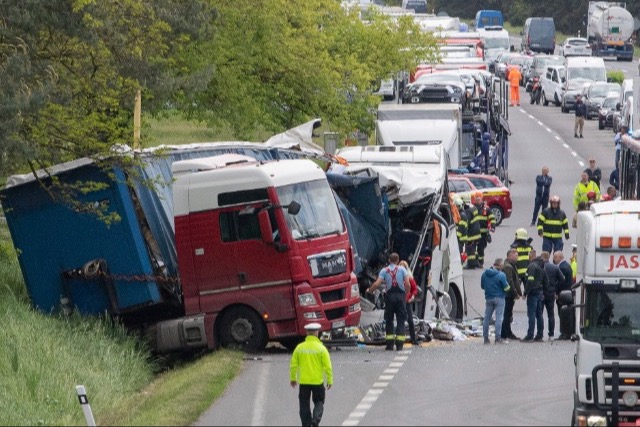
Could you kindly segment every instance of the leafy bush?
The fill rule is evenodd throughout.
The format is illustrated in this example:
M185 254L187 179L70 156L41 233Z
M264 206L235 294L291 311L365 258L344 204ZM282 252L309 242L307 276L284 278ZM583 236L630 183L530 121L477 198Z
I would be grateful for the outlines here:
M622 71L618 70L612 70L607 72L607 81L617 83L621 85L624 79L624 74Z

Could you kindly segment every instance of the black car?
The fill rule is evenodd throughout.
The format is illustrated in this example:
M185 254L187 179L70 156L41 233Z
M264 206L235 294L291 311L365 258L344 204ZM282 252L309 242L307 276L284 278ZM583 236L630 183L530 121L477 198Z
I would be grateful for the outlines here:
M614 113L616 113L616 105L618 101L618 97L607 97L602 103L598 111L598 127L601 131L606 128L613 128Z
M618 83L600 82L595 82L584 88L583 94L583 101L587 107L588 119L598 117L600 107L604 100L609 97L615 96L619 98L621 88Z

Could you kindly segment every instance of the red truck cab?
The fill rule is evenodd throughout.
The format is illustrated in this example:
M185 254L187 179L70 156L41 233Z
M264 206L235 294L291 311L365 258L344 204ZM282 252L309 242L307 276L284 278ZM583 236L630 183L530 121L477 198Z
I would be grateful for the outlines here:
M299 340L307 323L319 322L323 331L358 325L360 318L360 298L358 284L353 271L353 256L346 228L323 170L310 160L291 160L259 162L252 158L235 154L174 162L172 169L174 176L174 218L176 245L186 316L204 314L206 335L209 347L230 346L256 352L264 348L269 340L278 340L287 346Z

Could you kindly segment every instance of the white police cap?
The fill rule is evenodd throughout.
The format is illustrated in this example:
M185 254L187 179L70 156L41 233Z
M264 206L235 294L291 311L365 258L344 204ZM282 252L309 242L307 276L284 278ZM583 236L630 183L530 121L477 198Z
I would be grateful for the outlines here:
M321 329L321 325L319 323L315 322L311 323L310 323L304 326L304 329L310 331L320 330Z

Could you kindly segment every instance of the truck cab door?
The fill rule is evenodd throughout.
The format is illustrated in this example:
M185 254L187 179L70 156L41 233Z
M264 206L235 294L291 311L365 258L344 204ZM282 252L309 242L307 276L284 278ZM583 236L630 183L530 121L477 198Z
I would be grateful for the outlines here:
M225 264L231 266L229 273L230 286L239 288L242 295L250 300L257 297L269 311L269 320L280 320L295 317L292 280L289 264L289 252L284 245L280 244L281 237L275 217L271 214L271 223L275 245L263 241L259 218L259 212L244 212L240 209L233 208L221 212L220 221L221 232L223 241L219 257L225 259Z

